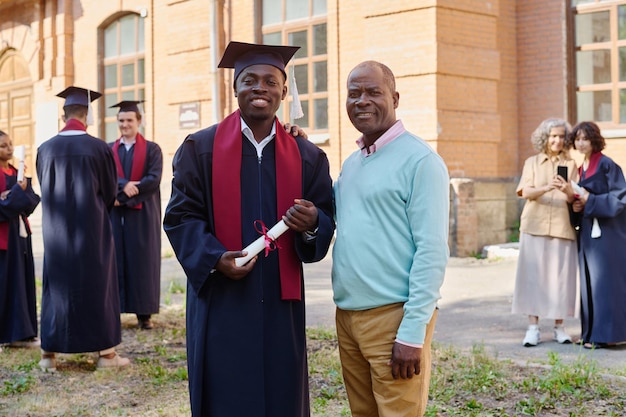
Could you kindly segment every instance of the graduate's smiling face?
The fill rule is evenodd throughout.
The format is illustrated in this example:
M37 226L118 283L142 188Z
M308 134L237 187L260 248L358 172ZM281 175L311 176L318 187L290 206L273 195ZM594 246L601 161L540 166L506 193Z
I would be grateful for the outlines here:
M122 111L118 113L118 126L120 130L121 134L124 138L132 139L137 135L139 128L140 122L136 112L132 111Z
M287 92L287 88L284 75L279 69L271 65L263 64L256 64L245 68L240 74L235 83L235 95L238 100L238 104L242 114L246 122L255 120L260 121L262 120L273 119L282 101L286 96Z
M575 141L575 149L582 153L588 159L593 152L593 147L590 140L586 136L584 131L580 130L577 134Z

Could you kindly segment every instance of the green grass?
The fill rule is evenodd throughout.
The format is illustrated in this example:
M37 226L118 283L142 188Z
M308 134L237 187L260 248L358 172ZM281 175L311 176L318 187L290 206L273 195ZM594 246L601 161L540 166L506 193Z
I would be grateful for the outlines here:
M626 382L603 378L596 362L581 355L572 365L563 363L556 352L548 352L547 365L540 367L520 367L509 361L500 360L487 354L482 346L474 346L467 355L454 348L435 346L430 392L431 399L427 408L426 416L492 417L525 416L567 416L572 417L595 416L626 416Z
M150 331L138 330L134 315L123 315L123 342L119 349L121 354L132 358L133 364L129 369L96 371L96 357L91 354L61 355L57 374L42 373L38 368L39 350L5 348L0 357L0 415L20 417L79 416L84 417L99 416L189 416L184 320L184 310L166 309L154 317L156 328ZM606 369L599 368L596 362L582 356L572 364L564 363L556 353L549 353L540 364L521 366L508 360L502 360L487 352L482 345L475 345L468 352L435 343L433 347L433 362L429 404L426 411L427 417L492 417L551 416L584 417L593 416L614 417L626 415L626 384L622 377L605 378ZM342 377L335 331L331 328L307 328L307 337L312 417L350 417L350 412Z
M333 417L338 416L349 416L350 414L342 377L336 335L334 329L324 328L307 328L308 359L311 406L312 415Z

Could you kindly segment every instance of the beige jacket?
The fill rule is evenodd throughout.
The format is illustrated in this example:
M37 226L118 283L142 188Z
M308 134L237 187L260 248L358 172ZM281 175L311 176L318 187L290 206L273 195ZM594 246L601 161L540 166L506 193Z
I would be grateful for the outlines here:
M532 200L527 199L522 212L520 223L520 232L538 236L547 236L575 240L575 232L570 223L566 194L557 189L545 193L539 197ZM535 187L541 187L549 183L557 173L557 166L563 165L568 167L568 181L578 182L579 176L575 161L569 157L565 152L556 157L550 158L543 152L528 158L525 162L521 178L516 191L521 198L523 188L528 186Z

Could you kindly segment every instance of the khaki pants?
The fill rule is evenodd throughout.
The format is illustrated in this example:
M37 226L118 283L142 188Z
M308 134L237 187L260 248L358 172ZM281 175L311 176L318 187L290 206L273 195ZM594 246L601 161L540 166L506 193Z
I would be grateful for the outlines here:
M410 379L393 379L389 362L397 331L403 316L403 304L399 303L362 311L336 310L336 325L344 380L353 417L420 417L424 415L428 397L431 369L431 344L438 310L435 310L426 330L426 336L421 355L421 369L420 374Z

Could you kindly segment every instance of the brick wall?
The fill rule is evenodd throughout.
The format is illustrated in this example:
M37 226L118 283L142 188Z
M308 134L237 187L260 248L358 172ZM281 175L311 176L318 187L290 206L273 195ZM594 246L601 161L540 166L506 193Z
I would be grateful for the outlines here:
M518 70L519 98L518 104L519 110L519 164L520 168L524 160L535 153L530 142L530 135L542 121L549 117L558 117L567 119L567 63L565 54L566 9L570 1L525 0L517 3Z
M524 160L533 153L529 140L532 130L546 117L567 115L566 15L570 2L535 0L406 0L371 2L346 0L328 3L329 143L322 146L330 159L332 176L337 177L343 160L355 150L356 131L345 114L345 84L349 71L362 60L374 59L386 63L395 73L401 101L396 113L409 130L424 138L441 154L456 182L453 188L458 197L455 225L458 253L480 252L481 245L504 239L519 216L519 202L513 191ZM117 1L83 0L76 2L58 0L13 2L0 0L0 50L8 46L18 49L30 67L36 103L62 103L53 95L69 84L101 88L98 70L102 53L102 29L111 21L124 14L145 10L146 78L146 135L161 145L165 156L163 192L169 194L172 156L186 135L198 129L179 128L179 105L189 102L200 102L201 127L209 126L237 107L232 90L232 70L216 69L213 54L221 55L221 50L228 40L257 41L260 32L252 0L218 0L218 27L214 33L211 2L187 0L125 0ZM610 138L605 152L626 166L626 138ZM212 83L216 76L223 77L215 94ZM220 45L217 51L211 50L214 39ZM217 102L218 114L212 112Z

